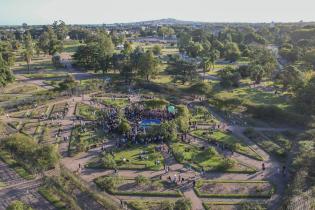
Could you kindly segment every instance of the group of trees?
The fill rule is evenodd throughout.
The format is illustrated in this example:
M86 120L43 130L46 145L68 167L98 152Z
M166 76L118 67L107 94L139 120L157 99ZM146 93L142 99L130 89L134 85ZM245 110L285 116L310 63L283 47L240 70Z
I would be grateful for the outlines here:
M118 70L127 83L129 84L138 76L148 81L158 73L160 69L160 61L154 54L152 50L144 51L141 47L137 47L134 51L129 43L125 41L124 48L120 54L114 53L114 45L112 41L111 37L103 32L99 32L91 41L88 41L86 45L80 46L74 56L77 65L86 69L91 69L97 71L102 71L103 75L110 69ZM154 49L155 53L158 54L160 51L160 49Z

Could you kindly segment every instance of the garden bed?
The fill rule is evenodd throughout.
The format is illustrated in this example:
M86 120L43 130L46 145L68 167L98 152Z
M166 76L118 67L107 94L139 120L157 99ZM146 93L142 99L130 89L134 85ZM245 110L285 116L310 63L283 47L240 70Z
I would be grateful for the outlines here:
M152 201L146 200L129 200L127 201L127 205L130 209L137 210L157 210L166 209L167 206L173 206L175 205L175 201L171 200L155 200L157 201L150 200Z
M180 163L188 165L195 169L199 171L203 169L206 171L221 171L233 173L253 173L257 170L246 165L230 159L229 158L225 158L219 154L214 147L210 147L206 149L199 148L195 146L189 144L179 143L173 143L171 146L175 159Z
M265 210L266 209L264 204L262 204L255 202L203 202L203 207L204 205L205 210L237 210L250 209L254 209Z
M103 176L93 180L100 189L105 190L109 193L116 195L144 196L157 197L161 197L165 196L170 197L180 197L181 195L180 191L176 188L176 184L163 180L151 180L147 178L143 177L141 182L139 182L135 179L130 179L122 177L114 176Z
M196 130L191 132L191 135L209 142L209 143L216 142L222 144L226 146L230 149L241 154L257 160L263 160L263 158L253 149L245 144L240 140L232 135L225 132L218 131L200 130Z
M143 170L159 170L163 169L164 161L163 155L158 151L154 148L158 145L154 144L149 144L151 145L143 146L138 146L140 145L135 146L131 146L127 148L121 149L116 150L114 153L115 166L109 167L110 168L124 169ZM102 165L101 156L97 161L91 162L87 165L87 167L96 168L107 168ZM159 161L159 164L157 164L157 161Z
M273 186L267 181L244 181L232 180L234 181L226 180L197 180L196 184L194 189L199 197L210 198L270 198L272 194L273 194L275 190Z

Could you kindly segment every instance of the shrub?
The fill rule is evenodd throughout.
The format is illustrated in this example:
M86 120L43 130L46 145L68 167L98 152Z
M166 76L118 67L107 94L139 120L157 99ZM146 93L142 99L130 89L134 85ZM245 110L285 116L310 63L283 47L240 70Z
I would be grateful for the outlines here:
M176 205L172 202L168 200L164 200L166 201L162 201L159 209L162 210L173 210L175 206Z
M105 168L115 168L117 166L116 162L111 154L107 153L104 155L105 156L101 158L102 164Z
M188 92L194 94L199 94L199 95L201 94L206 95L210 93L212 89L212 86L207 82L199 82L195 83L188 88L187 89Z
M261 204L256 203L252 202L244 202L240 204L242 210L263 210L266 208L263 208Z
M24 204L23 202L17 200L15 201L14 201L8 206L6 210L32 210L32 208Z
M114 191L117 190L118 185L122 183L123 182L123 178L115 175L111 176L108 176L99 178L95 180L96 184L102 189L110 191Z
M176 201L175 204L174 210L191 210L192 208L192 204L190 200L186 199L180 199Z
M158 190L163 188L163 184L159 181L154 181L151 185L152 189L154 190Z
M140 175L136 177L135 180L138 186L139 184L140 186L148 184L150 182L149 178L146 177L142 175Z
M128 133L131 129L131 127L129 123L126 119L122 119L120 122L120 123L118 128L119 132L124 133Z

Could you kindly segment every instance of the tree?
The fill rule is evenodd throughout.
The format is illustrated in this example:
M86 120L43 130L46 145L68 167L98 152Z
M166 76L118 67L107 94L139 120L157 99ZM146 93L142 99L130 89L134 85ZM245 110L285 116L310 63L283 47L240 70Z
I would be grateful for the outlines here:
M232 62L234 62L240 57L241 53L239 49L237 44L233 42L228 42L225 46L225 50L224 54L226 59Z
M159 28L158 31L158 35L163 37L164 38L166 36L170 36L174 34L175 34L175 32L173 28L169 27L168 27L163 26Z
M161 54L162 49L160 45L154 45L152 51L154 54L155 55L157 56Z
M30 73L30 65L32 60L34 48L33 47L33 43L32 38L30 34L31 33L27 33L24 38L24 48L25 46L24 58L27 64L28 68L28 73Z
M174 81L178 80L182 81L183 84L188 81L190 80L191 81L197 76L197 72L196 70L197 68L195 64L193 63L182 60L176 60L175 63L175 68L173 69L173 73L175 76Z
M233 68L229 66L228 66L223 69L219 71L219 75L221 78L221 84L226 87L232 87L230 86L238 87L240 85L240 81L241 77L240 73Z
M58 40L64 41L63 40L67 38L68 33L68 29L64 21L60 20L58 21L54 21L53 25L52 26L54 31L57 36Z
M271 76L273 72L276 68L276 64L277 64L275 56L273 55L271 51L263 47L253 47L255 48L251 48L250 56L249 56L251 60L250 66L255 67L253 66L259 65L261 66L263 71L262 76Z
M113 169L111 168L115 168L117 165L115 160L111 154L107 153L105 153L103 157L101 159L103 167Z
M2 57L2 58L6 63L9 66L13 66L15 61L15 54L13 53L13 49L11 43L7 41L0 41L0 53Z
M183 32L179 33L177 44L179 48L180 52L185 52L188 48L189 44L192 40L192 39L191 35L186 32Z
M282 71L281 70L277 76L277 80L282 84L285 89L287 89L289 88L293 90L296 90L304 86L305 78L304 79L304 74L296 67L292 65L285 67Z
M157 75L160 69L160 64L158 58L154 57L152 51L147 51L140 56L139 65L139 70L138 74L143 78L145 78L148 82L152 76L153 77Z
M313 77L305 86L305 87L299 89L296 94L295 103L297 107L299 110L303 110L304 114L306 113L309 114L315 114L315 77Z
M77 82L72 74L70 74L60 83L59 84L59 90L63 91L67 90L71 91L71 93L72 95L74 90L77 86Z
M0 52L0 87L2 87L6 86L6 85L14 80L14 77L11 70L10 69L10 68L6 61L2 58L2 54Z
M114 50L114 46L112 41L110 37L104 33L100 33L98 37L97 46L98 44L98 54L97 61L102 72L104 78L105 72L107 72L110 66L111 57L112 57Z
M212 60L210 60L210 58L205 57L202 59L202 63L201 63L203 71L203 80L205 80L205 76L207 71L209 70L212 65Z
M201 44L197 42L190 41L186 50L187 54L192 57L195 58L201 55L201 54L203 50L203 48Z
M255 82L255 84L259 84L263 78L265 74L265 71L261 65L253 65L251 66L250 67L250 73L251 71L250 76L251 80Z
M42 33L39 39L38 45L41 50L46 54L53 55L58 52L61 52L63 47L62 41L58 40L57 36L52 28L50 26L46 28L48 29Z

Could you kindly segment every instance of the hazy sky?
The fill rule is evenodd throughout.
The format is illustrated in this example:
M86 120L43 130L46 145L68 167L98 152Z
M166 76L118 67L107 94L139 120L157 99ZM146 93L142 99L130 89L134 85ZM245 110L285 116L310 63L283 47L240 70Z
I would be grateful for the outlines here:
M29 24L44 24L51 23L55 20L63 20L67 23L73 24L78 23L86 24L89 23L102 23L125 22L166 18L174 18L184 20L191 20L213 22L269 22L274 21L278 22L297 21L315 21L315 0L0 0L0 25L13 24L21 25L24 21Z

